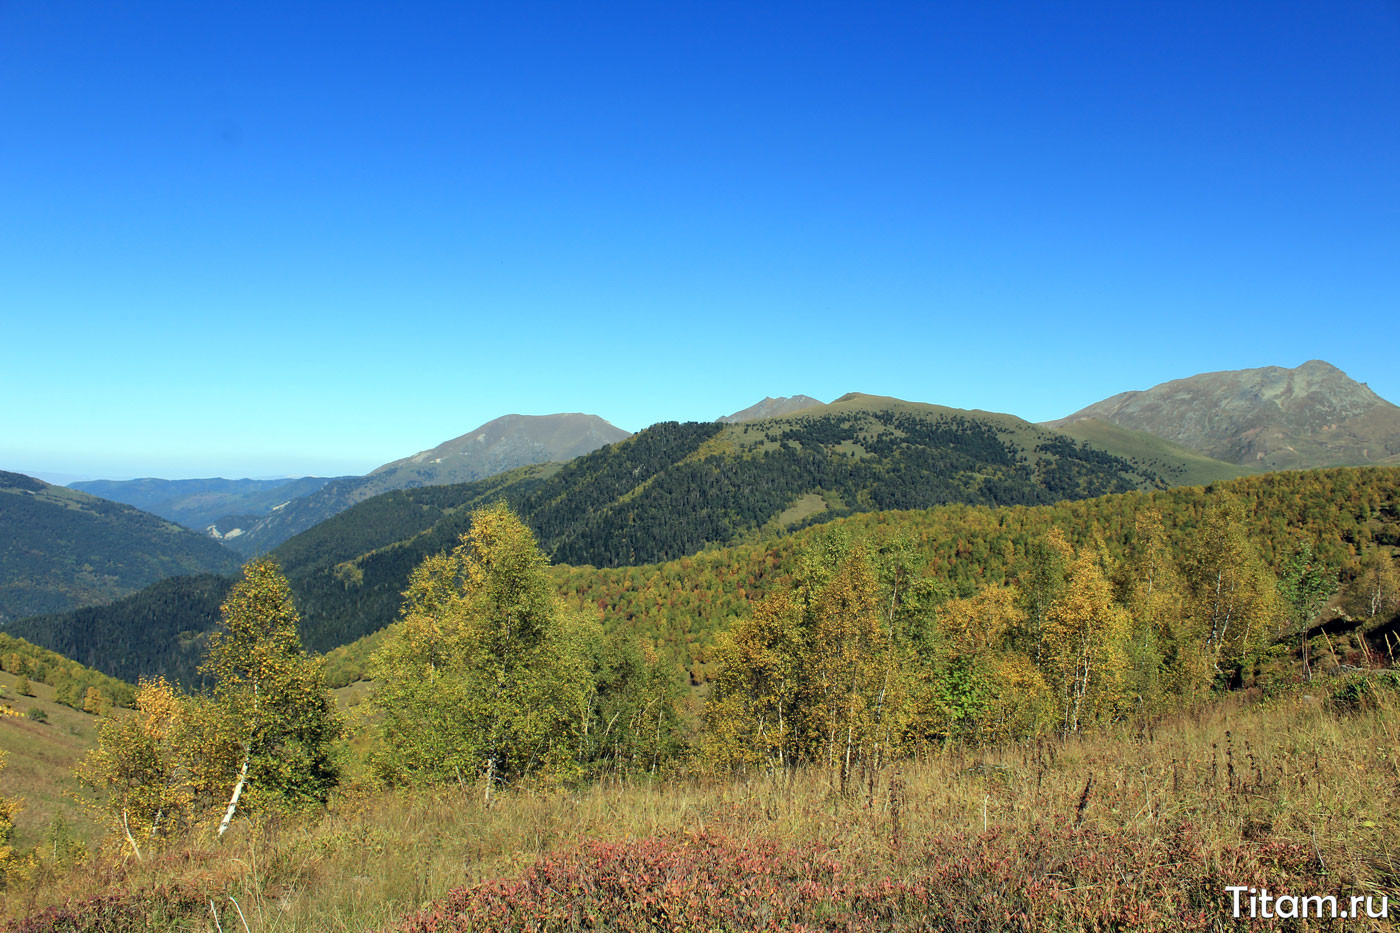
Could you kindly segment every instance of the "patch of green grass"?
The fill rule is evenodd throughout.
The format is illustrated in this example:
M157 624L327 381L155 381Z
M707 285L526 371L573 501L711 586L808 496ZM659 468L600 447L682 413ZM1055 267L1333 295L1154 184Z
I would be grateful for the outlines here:
M71 796L79 788L72 774L73 767L97 744L97 729L100 719L54 702L54 688L31 680L32 697L19 696L16 687L18 677L0 671L0 684L4 689L4 704L25 715L18 716L0 715L0 751L6 752L6 767L0 774L0 795L21 800L21 808L16 818L16 846L21 850L40 844L44 840L55 817L60 815L81 839L90 839L96 830L91 820ZM44 722L33 721L27 714L34 709L41 710L46 718Z
M828 505L820 494L810 493L798 497L792 505L776 516L772 523L772 530L781 530L826 510Z
M1144 432L1130 430L1096 419L1083 419L1059 429L1062 433L1156 472L1173 485L1204 485L1214 482L1238 478L1258 471L1250 468L1220 461Z

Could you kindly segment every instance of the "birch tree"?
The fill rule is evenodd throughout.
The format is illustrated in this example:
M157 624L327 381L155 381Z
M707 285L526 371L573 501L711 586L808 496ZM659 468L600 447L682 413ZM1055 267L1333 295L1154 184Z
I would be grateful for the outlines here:
M189 757L193 750L184 742L186 729L185 704L175 689L162 678L142 681L136 694L135 715L104 721L98 732L98 746L75 768L75 777L84 790L88 804L102 815L110 830L127 845L138 862L144 857L142 848L190 824L195 816L195 796L190 781Z
M428 557L412 574L400 620L389 630L371 665L379 689L374 702L381 716L381 747L376 762L383 776L393 781L418 783L482 781L489 799L494 787L532 773L566 774L579 768L584 724L590 721L589 693L594 689L587 648L598 636L582 619L562 610L532 531L502 503L473 513L470 530L452 552Z
M324 682L322 660L304 653L297 631L298 617L286 579L275 561L265 557L249 562L222 607L223 627L212 639L210 655L201 670L215 679L214 698L230 743L236 748L236 760L229 763L231 790L217 834L223 836L247 796L259 806L284 807L324 801L339 777L329 748L341 729Z
M1086 552L1077 556L1069 566L1068 582L1047 610L1043 631L1042 665L1060 700L1063 732L1070 733L1078 731L1089 722L1112 714L1120 700L1127 659L1124 649L1130 623L1127 612L1115 602L1111 588L1101 569L1096 555Z

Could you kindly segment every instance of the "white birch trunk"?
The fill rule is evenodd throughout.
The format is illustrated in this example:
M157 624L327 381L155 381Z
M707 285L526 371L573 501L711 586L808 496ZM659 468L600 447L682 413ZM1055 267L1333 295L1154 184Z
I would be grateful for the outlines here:
M243 761L239 778L234 788L225 814L220 824L217 835L220 839L225 833L236 811L239 800L246 784L250 754L245 751L245 757Z

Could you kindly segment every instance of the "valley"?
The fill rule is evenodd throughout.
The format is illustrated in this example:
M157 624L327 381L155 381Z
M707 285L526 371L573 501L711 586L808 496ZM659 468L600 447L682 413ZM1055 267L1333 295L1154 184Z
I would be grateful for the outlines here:
M109 602L12 620L0 628L0 705L0 799L14 816L10 876L28 892L11 920L92 930L100 917L148 917L161 931L209 913L208 901L254 906L258 929L322 929L332 915L384 930L511 928L528 916L562 917L581 908L629 927L655 923L647 903L687 903L687 924L823 923L822 917L927 915L957 929L996 904L1025 929L1114 920L1133 929L1214 929L1216 888L1240 875L1282 886L1389 887L1382 837L1393 829L1375 788L1395 779L1372 754L1393 733L1400 706L1389 663L1400 644L1400 466L1272 470L1226 462L1147 431L1084 417L1054 429L1005 415L850 393L830 403L769 399L727 421L658 424L561 461L527 463L467 482L435 482L430 468L452 445L385 466L423 480L349 503L233 573L173 574ZM224 841L214 825L238 770L231 730L241 719L227 646L248 625L280 653L266 697L324 723L245 754L255 790ZM561 876L630 894L560 901L553 892ZM295 773L279 762L318 762L316 782L266 795ZM756 902L735 865L756 864L772 881ZM96 890L72 897L64 879L101 865ZM64 499L44 483L7 473L46 504ZM647 875L680 872L689 894L653 887ZM1017 889L1015 879L1056 865L1044 887ZM495 626L506 624L516 648L497 656ZM366 843L386 853L374 868L354 861ZM1166 897L1159 913L1142 913L1149 891ZM147 790L135 762L168 783ZM1333 809L1323 845L1316 807ZM492 751L476 728L502 729ZM339 479L303 497L324 502ZM269 868L250 873L250 846ZM956 884L948 866L984 886Z

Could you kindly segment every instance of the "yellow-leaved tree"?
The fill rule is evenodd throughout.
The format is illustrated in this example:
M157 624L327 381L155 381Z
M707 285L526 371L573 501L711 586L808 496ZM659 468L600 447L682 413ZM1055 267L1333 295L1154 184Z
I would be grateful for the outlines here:
M275 560L264 556L248 563L222 606L223 626L213 637L209 657L200 670L214 678L213 706L202 711L203 743L210 757L202 763L212 777L221 771L231 789L218 832L222 837L237 812L245 793L257 808L284 808L324 802L340 776L330 748L342 728L325 684L322 658L305 653L297 631L298 617L287 581ZM233 756L225 759L218 753L232 749Z
M1183 568L1188 594L1189 621L1183 626L1182 638L1201 647L1203 682L1192 685L1187 693L1201 694L1215 679L1230 685L1241 682L1287 622L1287 611L1280 596L1275 576L1268 570L1245 529L1242 503L1230 494L1218 493L1208 507L1195 533Z
M1026 643L1031 620L1026 598L1017 586L987 586L971 597L950 599L937 609L937 640L928 663L920 669L922 689L919 716L921 738L928 740L972 739L990 743L1040 734L1053 718L1053 705L1043 676L1020 647Z
M1099 555L1088 551L1078 554L1069 565L1067 582L1048 608L1042 630L1042 668L1060 703L1062 732L1075 732L1091 722L1115 715L1123 698L1124 677L1128 667L1125 649L1130 623L1128 613L1115 601L1113 591L1101 568Z
M817 539L802 556L798 582L792 589L771 594L718 641L716 656L719 669L706 710L706 751L709 764L722 769L758 765L784 768L810 761L824 765L843 789L859 769L879 768L898 749L906 730L909 653L891 638L890 600L882 590L868 550L862 545L848 546L840 540Z
M859 764L877 768L889 757L902 728L904 682L881 611L880 589L864 546L853 547L808 605L811 618L805 663L809 670L809 689L805 712L809 733L820 741L827 767L838 774L843 790Z
M1189 685L1199 681L1203 653L1200 645L1193 641L1186 620L1185 589L1159 512L1148 510L1135 515L1133 538L1126 557L1120 565L1126 607L1132 620L1126 648L1129 669L1125 686L1131 703L1139 709L1156 708L1166 694L1186 693Z
M13 848L14 818L19 808L18 801L0 795L0 886L4 883L6 875L16 860ZM3 773L5 765L5 753L0 750L0 773Z
M730 630L718 636L715 652L719 670L712 687L712 699L707 713L706 754L708 759L739 767L762 765L785 767L801 759L804 750L796 737L801 714L799 707L804 676L805 639L801 608L790 591L777 591L758 603L749 617L736 621Z
M75 768L75 777L85 792L87 803L96 810L111 831L125 841L139 861L144 846L189 826L197 818L196 789L191 780L193 748L190 744L184 699L162 678L141 681L136 694L135 715L106 720L98 729L98 746Z

